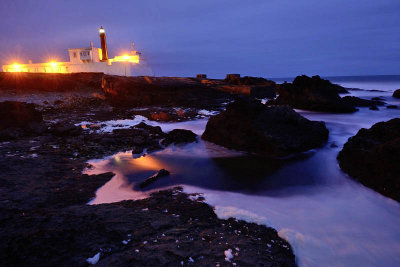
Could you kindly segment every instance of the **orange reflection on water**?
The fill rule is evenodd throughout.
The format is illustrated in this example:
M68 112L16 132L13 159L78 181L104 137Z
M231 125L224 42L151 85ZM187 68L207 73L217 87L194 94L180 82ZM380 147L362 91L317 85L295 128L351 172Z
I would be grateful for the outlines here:
M145 170L159 170L165 167L160 161L151 156L147 155L148 156L142 156L139 158L134 159L130 159L129 163L136 169Z

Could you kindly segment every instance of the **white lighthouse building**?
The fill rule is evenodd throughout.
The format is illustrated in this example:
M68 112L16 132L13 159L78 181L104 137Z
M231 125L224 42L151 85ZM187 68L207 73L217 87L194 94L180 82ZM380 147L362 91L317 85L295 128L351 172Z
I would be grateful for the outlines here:
M92 42L91 42L89 47L77 48L72 48L68 49L70 62L60 62L52 61L44 63L32 63L31 61L27 64L14 63L9 65L3 65L2 68L4 72L22 72L45 73L66 73L89 72L100 72L111 75L130 76L152 76L153 73L150 67L142 57L141 53L134 50L133 43L130 52L113 58L108 58L108 54L107 47L105 30L102 26L99 30L101 44L101 48L95 48Z

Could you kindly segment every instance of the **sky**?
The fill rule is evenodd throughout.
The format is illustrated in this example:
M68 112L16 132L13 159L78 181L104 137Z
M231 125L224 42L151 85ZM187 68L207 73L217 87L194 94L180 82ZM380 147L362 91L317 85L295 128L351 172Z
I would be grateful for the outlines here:
M92 41L99 48L98 27L103 26L106 30L110 57L129 51L131 42L135 42L136 49L141 51L157 76L193 76L199 73L204 73L213 78L222 78L228 73L266 77L290 77L302 74L327 76L400 74L400 0L205 0L17 0L0 0L0 64L24 63L30 60L34 62L46 62L52 59L68 61L68 48L85 47Z

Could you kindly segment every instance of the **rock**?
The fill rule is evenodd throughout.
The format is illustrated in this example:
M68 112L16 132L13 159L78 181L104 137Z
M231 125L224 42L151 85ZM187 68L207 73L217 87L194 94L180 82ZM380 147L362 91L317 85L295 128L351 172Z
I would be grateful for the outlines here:
M368 108L371 110L375 110L375 111L379 110L379 108L375 106L372 106Z
M388 104L387 109L396 109L399 107L395 105L389 105Z
M398 89L394 91L393 96L395 98L400 98L400 89Z
M125 107L162 106L172 106L202 108L219 104L221 98L227 99L229 94L210 87L202 83L202 81L194 78L156 77L127 77L104 75L102 81L102 86L107 102L116 107Z
M155 126L147 125L146 123L142 122L138 124L133 127L138 128L139 128L147 130L151 133L156 134L161 134L163 133L161 127L159 126Z
M276 97L276 92L275 85L273 86L252 86L250 89L250 96L256 98L267 98L272 99Z
M352 96L346 96L341 99L346 103L347 103L352 106L357 107L364 107L381 106L385 104L385 103L379 100L368 100Z
M374 97L372 98L371 99L371 100L376 101L381 101L385 100L381 97Z
M336 148L339 146L335 143L333 143L329 146L332 148Z
M162 142L163 146L167 146L171 144L175 144L186 143L197 142L197 135L192 132L193 131L182 129L175 129L167 133L166 137Z
M136 145L143 145L146 141L146 139L142 136L134 136L132 140L132 142Z
M4 102L0 102L0 141L10 140L25 136L38 135L44 133L47 129L43 121L41 112L37 111L34 104L27 103L23 102L11 101L6 101Z
M240 75L227 75L225 81L226 82L237 85L256 85L271 86L275 86L275 82L261 77L257 77L245 76L241 78Z
M158 171L157 174L154 175L150 177L143 181L144 182L139 183L139 187L142 188L146 187L155 182L159 179L159 178L167 176L170 174L169 171L165 170L166 169L162 169Z
M42 123L43 121L42 114L35 109L35 105L30 103L13 101L7 101L3 102L0 102L0 130L3 130L7 128L19 128L28 130L30 125L34 123Z
M349 113L357 111L355 107L342 99L338 94L345 91L343 87L331 83L330 81L322 79L318 76L309 77L304 75L303 76L299 76L294 79L293 83L284 83L279 86L278 91L279 97L273 102L278 105L288 105L294 108L327 112Z
M386 122L380 122L374 125L369 129L362 129L354 136L349 139L338 156L339 165L343 170L366 186L370 187L384 195L400 201L400 166L399 162L400 156L400 119L396 118Z
M171 117L165 112L156 112L151 114L151 118L152 120L161 121L167 122L171 120Z
M80 135L82 131L82 127L78 126L76 126L73 124L66 122L59 122L51 126L49 131L54 135L59 136L75 136Z
M267 107L259 102L245 99L239 99L227 106L226 110L217 115L210 118L207 124L206 129L201 138L228 148L274 157L286 156L295 153L304 151L321 146L327 140L329 132L323 122L318 122L310 121L297 113L287 106L273 107Z
M103 75L102 73L67 73L69 74L61 73L8 73L0 72L0 91L5 90L11 90L24 93L29 92L57 92L78 91L76 90L84 91L88 90L101 92L101 79Z
M134 146L132 149L132 154L135 155L141 154L143 151L144 150L143 147L138 146Z
M226 76L226 78L224 81L232 85L242 86L240 87L232 87L230 91L241 94L245 94L255 98L268 98L273 99L276 95L276 82L259 77L254 77L246 76L241 78L240 75L231 74Z

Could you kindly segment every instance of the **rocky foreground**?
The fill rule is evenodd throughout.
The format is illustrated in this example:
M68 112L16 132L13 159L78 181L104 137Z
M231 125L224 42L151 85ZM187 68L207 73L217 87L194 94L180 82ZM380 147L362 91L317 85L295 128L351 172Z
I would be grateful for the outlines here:
M357 106L375 106L385 104L379 99L370 100L338 95L346 93L345 89L320 78L300 76L292 83L280 85L262 78L229 76L224 80L181 78L118 77L99 74L58 74L0 73L0 98L15 100L0 103L0 266L43 266L54 265L83 266L95 263L106 266L122 265L167 266L195 265L218 266L230 265L295 266L295 258L290 245L279 237L274 229L231 219L219 220L210 206L203 203L201 196L184 194L180 188L155 193L147 199L89 206L87 202L94 197L96 190L112 178L112 173L93 175L82 174L88 160L108 156L121 151L130 151L134 154L159 150L173 144L193 142L199 137L187 130L174 130L168 133L142 122L108 132L102 130L106 125L104 121L130 119L140 115L150 120L165 121L181 121L204 117L202 109L222 111L219 115L212 117L202 138L227 147L271 157L283 157L321 146L327 141L328 133L324 123L307 120L288 107L331 112L354 112ZM363 129L345 145L338 158L341 168L364 184L399 201L398 157L399 121L393 120L386 123L380 123L367 130ZM169 172L161 169L157 174L142 182L143 187ZM270 98L269 107L254 98ZM33 103L14 101L21 98Z
M102 124L86 123L81 126L73 125L84 120L95 121L131 117L140 111L110 106L106 99L96 95L69 99L68 89L62 97L47 103L32 104L13 101L0 103L0 238L0 266L86 266L95 263L102 266L179 266L183 265L204 266L258 265L267 266L295 266L295 258L289 244L278 236L274 229L233 219L219 220L211 207L202 202L202 196L185 194L178 188L158 192L143 200L95 205L86 205L95 195L96 190L112 178L112 173L93 175L82 174L89 159L100 158L122 151L131 150L139 154L145 150L154 151L173 144L197 141L196 135L186 130L174 130L165 134L160 128L141 123L126 129L115 129L111 132L100 131ZM53 89L64 88L58 81ZM89 80L81 78L81 84L87 85ZM90 93L102 93L93 88L89 89ZM15 87L10 92L21 94ZM29 87L29 83L25 81L23 85ZM145 113L152 119L151 113ZM41 88L34 88L33 93Z
M400 119L396 118L386 122L380 122L374 125L369 129L362 129L354 136L349 139L338 156L338 160L341 168L363 184L371 188L384 195L394 199L400 202L400 166L399 162L400 156Z

